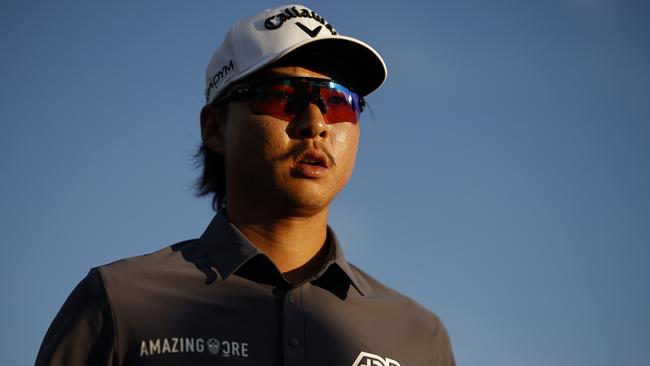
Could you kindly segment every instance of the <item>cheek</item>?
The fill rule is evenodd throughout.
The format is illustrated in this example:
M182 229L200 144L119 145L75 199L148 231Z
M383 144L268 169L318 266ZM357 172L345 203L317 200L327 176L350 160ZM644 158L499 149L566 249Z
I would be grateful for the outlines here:
M268 162L276 159L286 148L286 133L284 133L282 125L275 121L268 121L264 118L249 115L245 118L234 119L230 120L226 136L226 151L227 159L240 165L244 165L250 168L261 169L261 166L268 165Z
M353 125L334 136L334 143L337 148L339 161L336 163L343 166L346 168L346 176L351 176L355 162L359 141L359 128L355 125Z
M334 139L334 143L341 146L347 146L348 144L353 145L355 145L355 148L358 141L358 133L355 133L355 131L351 129L346 130L348 131L343 131L343 133L340 133L336 135Z
M226 153L227 160L240 160L245 159L253 155L259 154L258 149L259 151L260 144L252 144L256 139L259 141L258 133L255 129L247 128L241 124L237 127L229 128L225 138L226 146ZM232 121L236 123L240 121Z

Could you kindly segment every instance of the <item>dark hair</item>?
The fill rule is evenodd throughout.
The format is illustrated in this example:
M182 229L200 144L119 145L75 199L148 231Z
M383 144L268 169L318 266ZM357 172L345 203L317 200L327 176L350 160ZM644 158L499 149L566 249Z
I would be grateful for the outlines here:
M225 164L223 155L217 154L209 148L203 142L194 154L195 166L203 168L200 176L194 184L196 196L200 197L212 194L212 207L215 212L226 207L226 191ZM214 108L219 113L225 122L227 118L227 104L216 106L214 105L206 106L206 108Z
M202 173L195 183L196 195L200 197L213 194L212 201L212 206L213 210L217 211L225 206L226 188L224 161L223 156L215 153L203 144L201 144L194 155L196 165L204 167Z

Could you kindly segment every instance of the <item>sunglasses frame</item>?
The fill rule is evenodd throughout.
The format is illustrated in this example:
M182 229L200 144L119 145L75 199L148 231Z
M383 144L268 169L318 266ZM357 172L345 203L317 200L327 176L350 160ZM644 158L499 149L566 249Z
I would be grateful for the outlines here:
M350 88L343 85L331 79L304 77L295 77L286 76L272 78L256 82L230 90L223 95L211 103L217 106L233 101L248 98L251 103L255 98L261 95L263 90L273 84L280 83L290 85L301 83L307 83L312 87L316 86L320 87L324 87L353 95L353 102L348 104L354 111L358 110L356 121L347 121L353 123L358 123L362 112L367 104L363 96L355 92ZM327 111L327 107L322 101L322 96L318 95L308 95L304 102L305 108L312 103L316 104L326 117ZM358 101L356 107L354 104L355 95ZM291 121L283 117L275 116L281 119ZM326 122L329 123L339 123L345 121L338 121L336 122ZM287 115L292 115L288 112Z

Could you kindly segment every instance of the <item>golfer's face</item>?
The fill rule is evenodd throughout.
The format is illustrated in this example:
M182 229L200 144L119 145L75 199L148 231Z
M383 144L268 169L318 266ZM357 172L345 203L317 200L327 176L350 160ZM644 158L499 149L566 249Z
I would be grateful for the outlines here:
M272 110L271 105L252 106L250 98L231 102L224 132L224 152L229 203L232 197L253 199L262 204L273 204L307 213L325 209L347 183L353 171L360 133L358 123L343 121L335 123L326 123L325 115L328 111L316 97L293 111L290 120L264 113ZM255 80L282 77L304 77L330 79L327 75L302 67L283 66L270 69L258 76Z

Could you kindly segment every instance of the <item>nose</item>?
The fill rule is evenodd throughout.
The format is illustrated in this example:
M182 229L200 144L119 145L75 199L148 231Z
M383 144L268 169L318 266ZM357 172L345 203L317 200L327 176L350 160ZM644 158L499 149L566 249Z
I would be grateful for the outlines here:
M318 104L314 101L309 103L303 111L297 114L294 119L289 125L293 130L296 137L301 139L308 138L317 138L315 137L326 138L328 135L328 126L325 122L323 112Z

